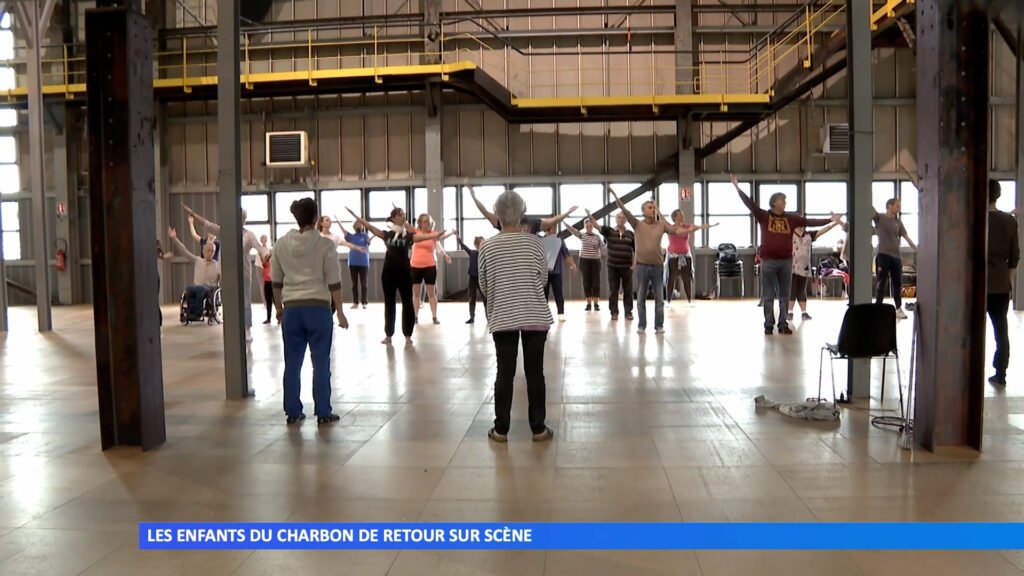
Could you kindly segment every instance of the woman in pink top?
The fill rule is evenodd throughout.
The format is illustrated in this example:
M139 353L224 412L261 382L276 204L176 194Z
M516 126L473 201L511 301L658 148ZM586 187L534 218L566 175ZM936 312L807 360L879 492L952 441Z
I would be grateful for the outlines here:
M668 254L667 265L669 269L669 280L666 291L667 299L670 303L677 284L681 281L688 302L692 302L693 282L694 278L692 258L690 248L690 236L692 232L709 228L709 225L696 226L692 225L685 225L683 212L677 209L672 212L672 220L674 224L682 233L668 233Z
M421 291L425 285L434 324L439 324L437 316L437 300L436 289L437 269L435 255L443 256L448 264L452 263L451 257L444 251L441 243L448 235L447 231L436 239L425 240L413 245L411 260L410 259L414 299L414 309L416 313L418 324L418 314L421 304ZM417 221L417 232L426 234L434 231L435 221L427 214L421 214Z

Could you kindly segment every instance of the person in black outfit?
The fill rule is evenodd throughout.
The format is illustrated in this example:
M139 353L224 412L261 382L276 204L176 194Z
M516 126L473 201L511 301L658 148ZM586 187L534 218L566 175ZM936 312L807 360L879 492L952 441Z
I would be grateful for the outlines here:
M1001 186L996 180L990 180L989 189L989 209L987 275L987 310L995 332L996 348L993 360L993 367L996 372L988 381L993 384L1005 386L1009 355L1009 342L1007 316L1016 270L1020 257L1018 225L1014 217L996 208L996 203L1001 194Z
M455 234L460 247L469 256L468 277L469 275L467 291L469 306L470 317L465 324L473 324L475 320L475 314L477 295L479 292L485 307L486 305L486 297L480 289L478 276L479 272L478 263L479 250L485 239L479 236L474 239L474 245L476 249L470 249L462 240L461 235Z
M626 215L620 212L616 216L616 228L605 226L600 226L600 232L604 236L607 247L607 263L610 292L609 297L609 306L612 320L617 320L619 315L619 308L618 303L620 288L623 295L624 312L627 320L633 320L633 275L635 268L635 242L634 233L626 228Z
M385 261L382 270L382 286L384 293L385 315L385 338L381 343L390 345L395 329L397 307L396 292L402 303L402 330L407 342L411 344L415 321L415 312L412 300L412 281L410 261L410 251L414 243L437 238L442 235L444 231L418 232L408 224L404 210L395 207L388 216L389 230L384 232L370 224L351 210L347 209L355 219L355 223L364 227L373 235L384 240L386 247Z

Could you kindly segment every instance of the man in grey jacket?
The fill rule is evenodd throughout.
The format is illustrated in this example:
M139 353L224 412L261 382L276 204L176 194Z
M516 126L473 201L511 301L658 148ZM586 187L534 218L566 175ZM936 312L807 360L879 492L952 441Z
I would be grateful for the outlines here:
M995 208L1001 193L1000 183L990 179L989 192L989 210L987 276L987 310L994 329L996 341L996 350L993 360L993 367L996 372L988 381L996 385L1005 386L1009 354L1009 342L1007 316L1016 270L1020 257L1020 252L1017 221L1014 217Z

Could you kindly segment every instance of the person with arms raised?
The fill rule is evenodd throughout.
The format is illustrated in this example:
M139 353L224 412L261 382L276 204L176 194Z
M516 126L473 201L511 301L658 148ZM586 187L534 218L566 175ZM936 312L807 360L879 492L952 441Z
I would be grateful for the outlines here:
M761 297L764 316L764 330L766 335L774 334L775 322L774 302L778 299L779 305L778 330L780 334L788 335L793 333L787 319L793 272L793 237L796 229L811 226L824 226L830 223L839 223L841 215L833 213L830 218L810 219L798 214L785 212L787 199L785 193L775 193L770 196L769 201L770 210L762 209L742 190L736 177L732 175L731 180L739 196L759 225L761 234L759 252L760 259Z

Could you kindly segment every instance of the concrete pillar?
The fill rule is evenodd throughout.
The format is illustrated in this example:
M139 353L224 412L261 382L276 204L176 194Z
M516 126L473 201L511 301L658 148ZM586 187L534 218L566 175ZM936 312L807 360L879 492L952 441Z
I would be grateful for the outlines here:
M440 22L441 0L420 0L420 7L424 17L421 27L421 31L424 41L424 50L425 54L421 57L421 64L436 64L442 62L441 52L443 48L441 40L441 29Z
M427 92L427 112L425 122L425 186L427 190L427 211L435 220L438 226L443 226L447 216L444 212L443 198L444 178L444 169L442 153L442 123L441 90L439 85L429 85ZM438 263L439 271L436 288L439 300L445 293L446 263L442 259ZM416 217L410 213L410 218Z
M872 40L870 28L871 3L860 0L847 0L847 75L851 144L847 201L849 230L849 244L848 253L851 276L849 294L852 304L870 303L872 299L872 280L871 265L873 250L871 243L872 231L872 185L874 170L873 132ZM848 363L848 398L866 398L870 395L871 363L867 360L853 360Z
M688 117L682 117L677 120L677 148L679 152L678 165L678 197L679 207L689 222L694 222L694 188L697 174L695 153L693 145L696 126ZM676 69L676 94L693 94L694 88L693 17L692 0L676 0L676 25L675 29ZM684 195L680 192L685 190L689 193Z
M160 337L157 309L157 279L154 252L154 171L152 147L152 32L137 5L91 9L86 14L87 109L90 152L90 204L96 358L102 448L124 445L141 446L145 451L160 445L166 440Z
M427 211L436 221L439 226L443 226L446 218L443 208L444 171L442 151L442 92L440 84L428 83L426 95L425 142L425 186L427 190ZM440 19L441 0L421 0L421 6L424 17L422 29L426 54L421 57L421 64L436 64L442 61L440 53L442 49ZM439 300L445 293L446 265L444 261L438 261L439 271L436 288ZM410 212L410 219L417 217Z
M217 64L218 74L218 145L219 149L218 210L221 227L222 292L224 328L225 388L227 399L243 398L252 395L248 381L247 354L244 331L243 266L249 266L249 256L242 253L240 207L241 186L240 115L240 41L239 0L218 0Z
M990 67L976 64L989 61L989 19L984 11L955 0L917 0L917 85L932 87L918 92L918 161L921 186L917 313L919 322L917 395L914 416L914 440L929 449L948 444L981 448L983 414L986 331L986 275L989 121L988 96Z

